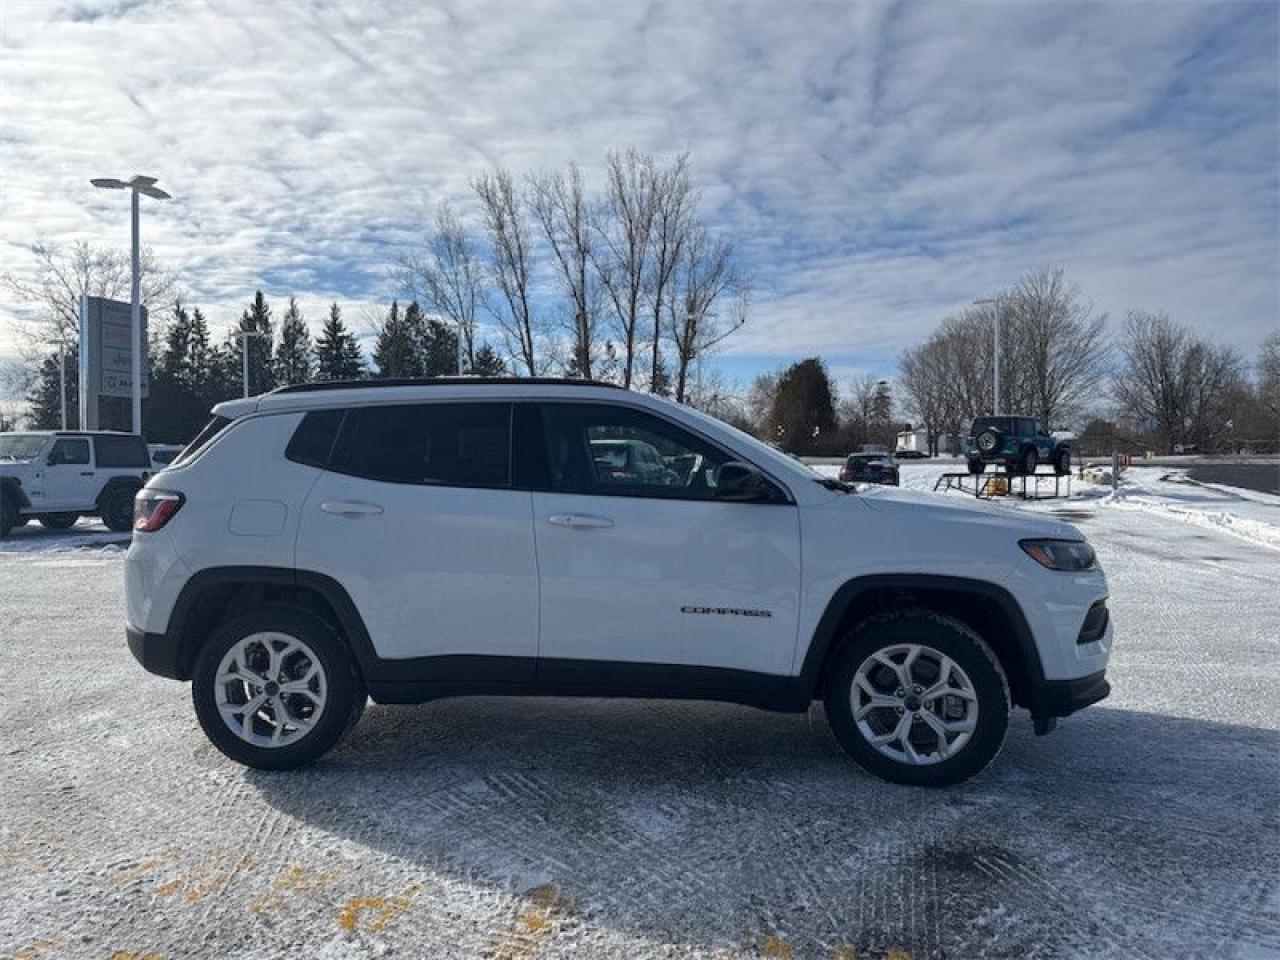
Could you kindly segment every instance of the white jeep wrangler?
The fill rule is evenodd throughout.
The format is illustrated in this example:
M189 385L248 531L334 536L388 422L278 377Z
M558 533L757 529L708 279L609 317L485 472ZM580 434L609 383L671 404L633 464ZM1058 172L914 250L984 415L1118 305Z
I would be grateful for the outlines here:
M213 744L238 762L264 768L290 768L319 758L357 721L366 702L413 703L462 694L698 698L796 712L821 699L839 742L863 767L892 781L934 785L953 783L983 770L1001 747L1012 706L1028 709L1037 731L1106 696L1111 634L1106 579L1076 528L1014 510L882 487L867 492L822 476L749 436L687 407L602 384L524 379L307 385L219 405L207 429L140 493L126 569L127 638L133 654L151 672L191 682L196 715ZM645 469L615 454L622 441L661 459L662 469Z
M148 450L142 436L111 432L46 431L0 433L0 538L6 537L12 529L36 518L46 528L61 530L71 527L80 516L99 516L112 531L127 531L132 527L133 498L154 472Z

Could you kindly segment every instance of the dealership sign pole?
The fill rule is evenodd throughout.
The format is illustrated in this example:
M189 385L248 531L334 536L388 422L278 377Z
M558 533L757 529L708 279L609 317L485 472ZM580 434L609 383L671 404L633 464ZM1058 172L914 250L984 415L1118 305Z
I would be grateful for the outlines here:
M131 360L130 372L131 392L131 416L132 432L141 434L142 422L141 409L143 372L146 344L143 329L140 288L139 193L157 199L171 199L169 194L155 186L156 178L136 174L130 181L108 178L92 179L91 183L96 187L107 189L131 189L131 262L132 266L130 314Z

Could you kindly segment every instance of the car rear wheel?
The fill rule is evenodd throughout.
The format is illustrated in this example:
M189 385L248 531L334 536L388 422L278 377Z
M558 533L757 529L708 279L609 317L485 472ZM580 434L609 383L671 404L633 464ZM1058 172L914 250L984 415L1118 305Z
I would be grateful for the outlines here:
M985 469L985 463L980 460L975 460L971 459L967 461L969 474L979 475L983 473Z
M1054 462L1055 473L1059 476L1065 476L1070 474L1071 470L1071 462L1069 449L1060 449L1056 455Z
M122 532L130 530L133 524L133 510L134 498L137 492L138 487L118 487L107 495L102 507L102 520L109 530L116 532Z
M1031 475L1035 473L1038 466L1038 452L1035 447L1030 446L1025 448L1019 460L1019 472L1024 475Z
M231 760L260 769L292 769L312 762L332 748L359 719L367 699L363 685L346 645L325 622L304 611L287 606L266 605L250 610L219 627L201 649L193 675L192 696L197 718L210 741Z
M75 513L56 513L41 515L37 518L42 526L47 529L56 530L66 530L73 526L79 518L79 514Z
M0 494L0 538L7 537L11 530L17 525L18 517L17 507L12 498L6 494Z
M1010 698L1006 677L991 649L970 627L952 618L921 611L873 617L856 628L839 650L829 670L825 699L827 717L840 746L866 771L895 783L926 786L945 786L968 779L985 769L1000 751L1007 730Z

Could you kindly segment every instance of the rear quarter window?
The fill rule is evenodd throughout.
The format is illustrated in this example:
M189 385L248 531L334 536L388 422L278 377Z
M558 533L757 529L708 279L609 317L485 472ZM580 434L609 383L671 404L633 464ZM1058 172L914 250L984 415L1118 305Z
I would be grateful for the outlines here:
M170 464L171 467L179 467L194 457L228 427L233 421L229 418L218 416L214 416L197 435Z
M149 452L143 439L135 436L97 436L93 438L96 465L97 469L149 469L152 465Z
M343 420L344 410L320 410L307 413L295 431L286 450L286 457L291 461L323 469L327 466Z

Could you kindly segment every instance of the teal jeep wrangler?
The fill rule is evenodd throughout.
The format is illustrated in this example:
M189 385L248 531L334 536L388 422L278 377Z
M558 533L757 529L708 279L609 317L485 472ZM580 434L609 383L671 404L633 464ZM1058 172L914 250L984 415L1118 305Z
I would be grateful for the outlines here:
M1062 476L1070 473L1070 450L1068 444L1051 436L1036 418L1015 416L977 417L973 422L965 443L965 454L970 474L981 474L988 464L1003 466L1012 474L1034 474L1041 463L1052 464L1055 474Z

